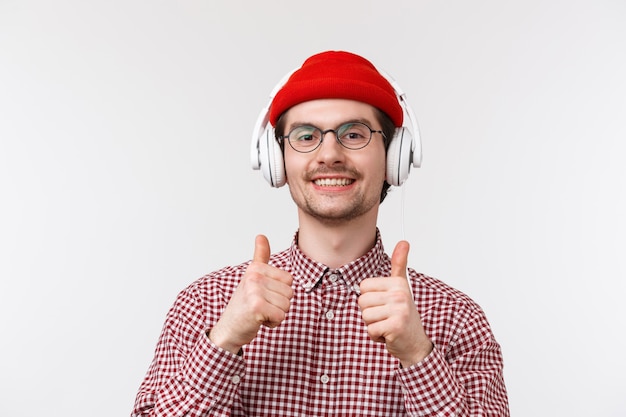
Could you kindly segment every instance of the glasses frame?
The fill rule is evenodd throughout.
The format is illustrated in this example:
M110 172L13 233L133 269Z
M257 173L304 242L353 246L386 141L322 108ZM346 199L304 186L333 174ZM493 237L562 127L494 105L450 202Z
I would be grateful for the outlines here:
M379 133L385 138L386 136L382 130L375 130L373 129L365 123L358 121L351 122L344 122L335 129L329 129L323 130L316 126L304 124L296 126L290 130L288 134L276 137L282 147L284 144L285 138L292 149L297 152L302 153L309 153L314 151L319 148L324 140L325 135L330 132L335 133L335 140L343 147L350 150L359 150L364 148L370 143L374 133ZM361 125L366 127L370 132L370 137L364 145L357 148L347 146L341 141L338 132L344 125ZM311 127L321 132L321 136L319 141L316 146L309 150L304 151L295 148L290 139L290 135L297 129L304 126Z

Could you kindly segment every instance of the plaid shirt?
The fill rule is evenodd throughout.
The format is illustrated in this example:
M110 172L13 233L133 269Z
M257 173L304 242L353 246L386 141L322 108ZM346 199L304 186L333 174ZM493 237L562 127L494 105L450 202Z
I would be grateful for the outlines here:
M508 401L502 373L503 363L500 348L480 307L467 296L437 280L409 269L415 300L426 332L435 346L431 354L420 363L404 369L387 351L384 344L373 342L369 337L357 303L359 282L364 278L389 275L391 265L379 235L375 247L362 257L338 269L331 269L306 257L297 247L297 235L291 248L271 256L269 263L293 274L294 295L286 318L276 329L261 327L257 337L243 349L243 355L235 355L214 346L205 334L215 324L250 262L214 272L198 280L180 293L169 313L155 351L155 356L136 398L133 416L392 416L509 416Z

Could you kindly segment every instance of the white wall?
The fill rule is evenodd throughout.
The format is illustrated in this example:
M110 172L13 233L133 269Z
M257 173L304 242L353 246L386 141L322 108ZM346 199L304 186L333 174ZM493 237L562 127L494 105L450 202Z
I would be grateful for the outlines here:
M406 91L419 119L424 143L424 166L408 180L404 192L406 237L412 242L411 265L468 293L483 306L503 347L512 413L517 416L624 416L625 329L626 213L624 156L626 152L626 3L617 0L527 1L364 1L216 1L0 1L0 416L65 415L128 415L167 311L178 291L204 273L251 257L255 233L266 233L277 251L289 244L297 222L287 189L271 190L249 166L249 138L256 117L274 83L309 55L327 49L346 49L362 54L392 74ZM388 250L400 239L402 193L397 189L383 206L380 224Z

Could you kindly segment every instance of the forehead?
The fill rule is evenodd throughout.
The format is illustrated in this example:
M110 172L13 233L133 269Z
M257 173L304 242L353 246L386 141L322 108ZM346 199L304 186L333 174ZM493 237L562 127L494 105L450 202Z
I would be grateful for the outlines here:
M351 120L362 120L377 128L378 122L376 115L376 109L371 105L358 101L342 99L319 99L300 103L290 108L284 115L287 128L293 124L312 124L319 127L334 127L343 122Z

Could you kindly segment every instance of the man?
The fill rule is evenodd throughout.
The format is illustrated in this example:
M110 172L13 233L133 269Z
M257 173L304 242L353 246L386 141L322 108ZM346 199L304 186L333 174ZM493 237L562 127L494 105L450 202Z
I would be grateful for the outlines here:
M272 100L268 120L275 128L280 151L278 167L298 208L299 229L290 248L272 255L267 237L257 236L252 261L208 274L181 292L167 317L152 363L137 395L133 416L259 416L263 415L444 416L509 416L508 403L503 379L501 350L481 309L467 296L441 282L407 268L408 242L398 242L390 259L384 251L376 224L379 206L389 185L387 150L404 121L404 113L393 86L365 58L346 52L329 51L312 56L289 78Z

